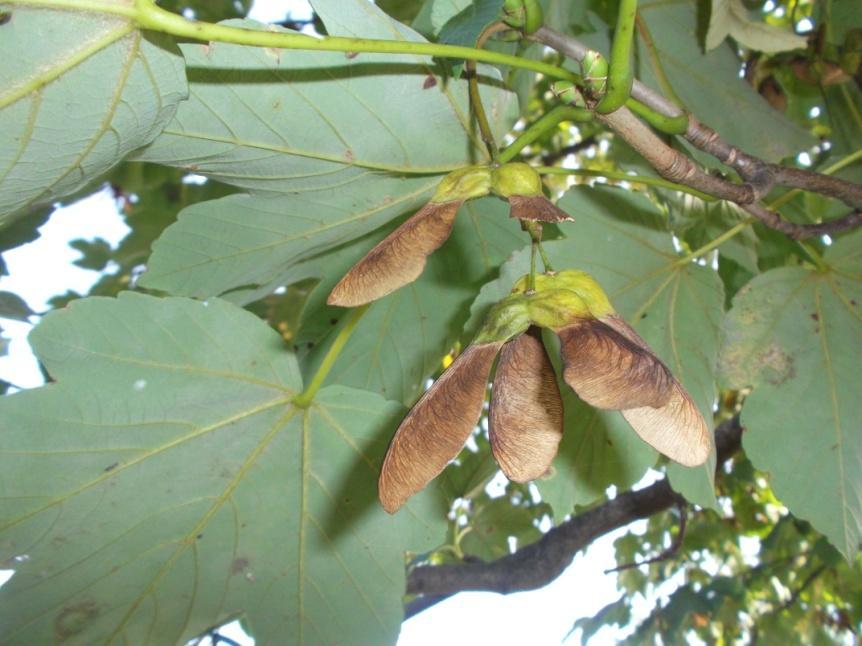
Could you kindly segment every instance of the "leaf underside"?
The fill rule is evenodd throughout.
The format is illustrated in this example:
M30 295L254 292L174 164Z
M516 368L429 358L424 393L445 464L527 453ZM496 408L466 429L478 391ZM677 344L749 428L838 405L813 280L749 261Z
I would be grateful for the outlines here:
M152 41L130 25L127 19L80 12L52 11L41 8L15 7L0 39L0 171L0 223L77 192L135 150L151 142L174 115L178 104L187 96L184 62L175 45L159 39Z
M296 361L273 331L250 314L220 300L204 303L123 293L118 300L94 297L48 316L33 337L34 347L57 383L0 400L3 515L0 525L0 560L17 570L3 590L0 614L5 639L18 643L103 643L180 643L239 614L246 614L258 643L390 643L397 634L401 619L404 549L427 549L441 530L430 527L440 510L412 508L390 518L376 505L376 473L401 408L372 394L341 387L324 388L307 411L292 406L291 398L302 386Z
M862 434L860 428L862 409L858 391L862 361L862 260L860 254L862 236L857 232L838 240L824 256L830 270L820 273L796 266L771 270L754 279L738 293L725 323L721 356L722 375L729 388L754 388L743 404L742 421L744 426L743 447L755 466L770 473L775 494L798 516L808 520L850 560L858 554L862 540Z

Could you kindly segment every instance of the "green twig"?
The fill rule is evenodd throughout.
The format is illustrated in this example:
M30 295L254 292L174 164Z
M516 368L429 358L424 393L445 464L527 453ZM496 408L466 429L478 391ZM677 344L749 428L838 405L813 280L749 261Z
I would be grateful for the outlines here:
M593 120L593 113L586 109L565 105L561 105L554 108L528 127L517 139L500 153L499 158L501 163L506 163L510 161L524 148L537 140L560 123L565 121L584 122Z
M699 257L715 249L726 242L758 220L754 217L750 217L739 223L719 236L677 261L675 265L682 266L687 264Z
M652 68L660 88L667 98L677 105L680 109L684 110L684 105L682 101L675 91L665 71L645 20L639 14L636 18L636 25L640 36L644 43L650 62Z
M80 11L128 17L140 28L205 42L223 42L241 45L286 49L356 53L408 54L471 60L514 67L538 72L553 78L576 81L580 77L558 66L497 52L461 46L399 40L369 39L328 36L319 38L301 34L241 28L190 20L157 7L149 1L137 0L134 6L103 0L2 0L4 5Z
M322 385L331 369L360 320L370 305L364 305L351 311L348 315L346 323L339 332L305 390L293 399L293 404L300 408L307 408L312 402L317 392Z
M541 258L546 272L552 272L553 269L542 246L542 242L543 232L541 223L523 220L521 222L522 228L531 236L531 264L530 279L531 289L535 289L536 257L536 252L538 252Z
M467 59L464 64L467 75L471 109L476 119L480 133L493 162L497 163L499 158L498 147L484 107L479 89L478 76L476 69L476 61ZM484 29L477 39L476 48L481 50L492 35L500 31L508 29L507 25L502 22L495 22Z
M632 98L626 102L626 106L638 116L658 130L668 134L675 135L684 134L688 127L688 117L686 113L671 117L662 114L656 111L642 103Z
M553 267L550 262L542 245L539 241L537 245L539 253L543 263L544 268L546 273L552 272L554 271Z
M596 107L596 111L602 114L613 112L624 105L630 96L633 80L633 74L631 68L631 56L635 19L637 12L637 0L620 0L618 17L610 56L609 65L607 92Z
M716 201L715 197L684 185L675 183L661 178L637 175L630 175L619 171L579 169L572 169L556 167L544 167L535 169L541 174L567 174L590 177L602 177L617 181L625 181L674 190L692 195L708 202Z
M795 241L800 248L811 260L820 272L825 272L829 270L829 266L825 261L822 256L810 243L799 240Z
M528 290L531 292L535 292L536 288L536 269L537 247L538 244L534 238L531 243L530 270L528 281Z

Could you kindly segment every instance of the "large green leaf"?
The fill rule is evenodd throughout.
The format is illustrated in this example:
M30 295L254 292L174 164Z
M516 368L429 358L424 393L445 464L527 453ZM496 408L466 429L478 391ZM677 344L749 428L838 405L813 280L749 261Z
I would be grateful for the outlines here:
M404 582L403 549L427 549L435 531L427 519L440 517L414 505L395 516L386 515L375 502L377 467L401 408L372 394L339 387L322 389L309 409L295 408L291 399L302 387L298 366L278 335L249 313L218 299L205 303L124 293L117 299L91 298L48 316L32 337L33 345L57 383L0 399L0 489L3 499L0 527L0 561L17 572L1 592L0 613L4 640L13 643L180 643L233 617L245 616L259 644L391 643L399 630Z
M481 158L485 151L470 125L465 83L425 84L433 69L427 57L303 52L286 52L218 44L183 46L190 66L191 96L161 137L141 155L146 160L181 166L251 191L252 197L235 196L219 202L197 205L182 212L178 224L168 229L157 244L141 285L183 295L217 295L238 288L265 284L286 273L289 264L353 240L419 205L436 185L440 173ZM364 0L341 2L319 0L314 5L331 34L421 41L420 37ZM496 130L502 135L510 123L509 108L514 96L500 88L482 86Z
M12 15L0 27L0 148L0 221L25 213L78 190L138 148L149 143L171 119L178 104L187 94L182 57L173 45L150 41L126 18L31 7L9 6L0 5ZM119 0L119 4L133 5L132 0Z
M862 235L856 233L840 239L824 256L829 270L821 271L799 267L776 268L752 280L734 299L734 305L725 322L721 359L722 373L731 388L754 387L745 401L741 418L746 430L742 445L755 466L771 473L774 491L794 514L809 521L849 559L859 552L862 539L862 409L858 388L862 374L862 309Z
M618 312L632 323L688 390L707 420L711 420L715 395L714 370L718 347L718 329L723 309L723 291L717 272L694 263L680 263L680 256L674 252L670 233L663 231L660 212L643 195L607 187L575 187L559 203L576 221L563 229L570 239L543 245L555 269L580 268L592 274L604 288ZM566 432L551 476L537 482L544 500L551 504L558 519L571 512L575 504L586 504L601 496L610 483L625 489L638 480L657 459L657 453L639 439L617 411L599 411L580 402L563 386L566 409ZM672 485L689 500L704 506L714 506L713 481L714 457L703 467L687 468L673 464L668 469ZM529 271L529 252L524 249L503 266L500 279L484 287L474 306L468 328L474 330L488 306L508 293L515 279Z
M509 218L507 205L496 197L469 202L461 209L448 242L429 257L428 263L419 279L373 304L362 320L329 375L330 382L378 392L389 399L410 403L421 392L425 378L439 369L441 359L459 337L471 302L481 285L495 275L498 267L512 252L528 241L517 222ZM302 363L306 372L315 368L321 360L327 347L326 338L341 328L338 324L346 309L326 306L325 300L334 285L348 269L370 249L380 234L365 239L311 261L314 275L325 277L310 298L305 310L298 341L300 352L313 345Z
M366 184L360 176L338 190L301 192L290 196L241 194L195 204L181 211L177 223L167 228L154 244L147 271L140 279L140 285L182 295L205 297L272 283L288 284L308 276L308 270L299 266L303 261L357 238L405 212L417 208L440 178L398 178L386 175ZM268 289L238 292L231 300L244 303L266 294Z

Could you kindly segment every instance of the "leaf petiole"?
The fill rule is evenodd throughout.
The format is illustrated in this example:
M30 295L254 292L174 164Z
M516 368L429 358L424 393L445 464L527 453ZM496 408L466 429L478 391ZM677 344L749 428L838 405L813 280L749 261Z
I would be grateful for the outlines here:
M299 408L306 408L310 406L317 392L322 385L331 369L362 317L369 308L368 304L354 309L348 314L347 322L338 333L320 365L306 388L294 398L292 403Z
M564 121L585 122L593 119L592 111L582 108L566 105L561 105L554 108L528 127L520 136L500 153L499 157L500 163L506 163L512 160L525 147L536 141L553 128Z
M332 36L314 37L302 34L241 28L187 19L158 7L150 0L136 0L135 6L102 0L4 0L3 5L80 11L127 17L139 28L204 42L223 42L249 46L316 51L330 51L352 53L409 54L471 60L514 67L538 72L552 78L577 81L579 76L561 67L498 52L467 47L434 43L396 40L353 38Z

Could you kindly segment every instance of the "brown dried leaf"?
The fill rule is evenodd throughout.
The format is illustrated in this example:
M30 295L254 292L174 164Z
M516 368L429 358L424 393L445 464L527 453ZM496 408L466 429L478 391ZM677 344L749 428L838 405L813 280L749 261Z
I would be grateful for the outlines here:
M489 417L489 434L492 451L497 462L507 477L514 482L526 482L541 477L548 469L557 452L563 431L563 407L554 371L536 328L532 328L526 333L518 336L503 347L494 380Z
M421 490L446 467L449 461L456 457L480 419L488 377L494 360L503 342L470 345L418 401L396 431L383 463L379 480L379 497L385 510L390 513L397 511L409 497Z
M695 404L681 384L674 379L672 394L669 402L660 408L642 407L621 411L624 417L642 439L666 456L685 466L695 466L705 463L710 453L712 445L709 427Z
M346 274L333 289L327 300L327 304L347 307L356 307L376 300L415 280L425 267L427 256L440 247L450 235L456 214L463 200L437 203L430 202L391 233L379 243L355 265Z
M670 372L639 335L623 320L617 316L608 316L601 319L583 319L556 331L561 342L561 353L564 363L563 378L583 400L593 406L605 409L629 409L647 406L657 408L665 405L671 397L675 380Z
M508 198L510 206L510 217L523 220L550 222L556 223L566 221L574 221L574 219L542 195L532 196L513 195Z

